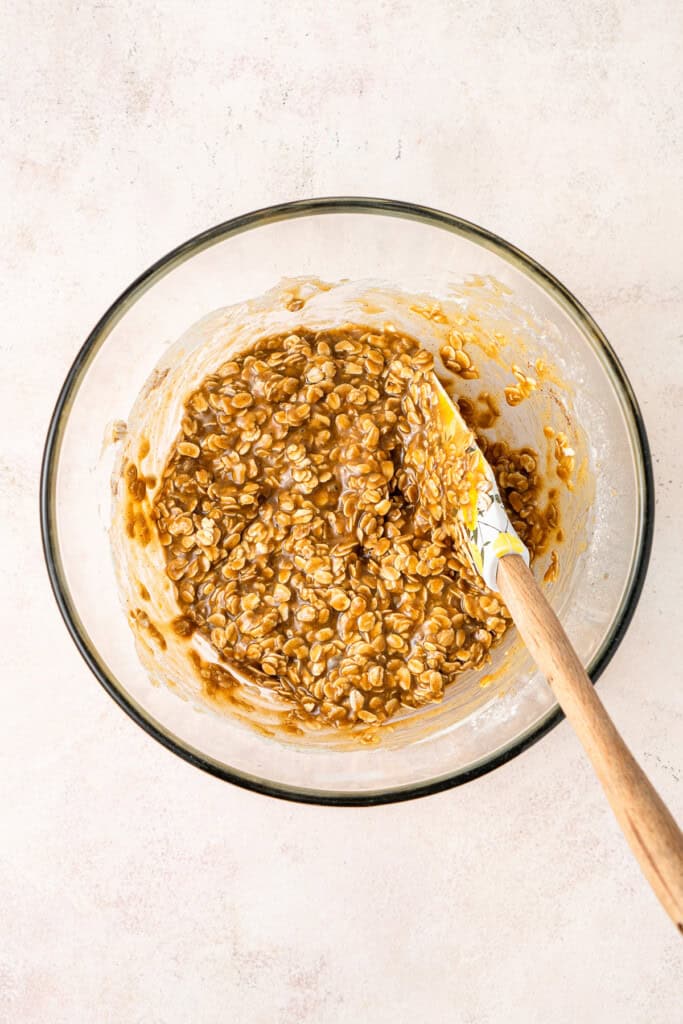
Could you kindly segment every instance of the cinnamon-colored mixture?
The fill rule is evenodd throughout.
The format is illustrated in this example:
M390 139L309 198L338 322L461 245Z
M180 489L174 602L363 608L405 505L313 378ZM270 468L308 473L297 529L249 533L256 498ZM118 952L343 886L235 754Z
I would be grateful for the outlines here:
M168 459L152 510L181 612L174 628L184 636L199 631L226 662L238 664L281 695L299 715L335 725L384 721L401 710L439 700L458 673L481 666L510 623L498 597L488 590L452 539L443 511L457 498L457 478L448 477L440 457L432 356L414 340L389 329L377 334L359 326L269 337L219 367L187 401L180 435ZM558 520L555 505L539 508L540 483L535 452L481 441L517 530L533 554L543 548ZM462 408L476 430L474 405Z

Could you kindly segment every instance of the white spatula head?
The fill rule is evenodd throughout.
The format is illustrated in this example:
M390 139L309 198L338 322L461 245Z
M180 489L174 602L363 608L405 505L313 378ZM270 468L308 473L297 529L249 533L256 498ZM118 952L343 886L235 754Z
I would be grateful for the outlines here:
M493 472L477 445L476 438L463 419L456 405L434 374L434 385L438 398L444 437L455 458L459 455L470 455L468 500L460 503L457 514L460 535L464 540L472 562L488 587L497 592L497 577L499 560L507 554L519 554L529 565L529 553L513 527L503 504Z

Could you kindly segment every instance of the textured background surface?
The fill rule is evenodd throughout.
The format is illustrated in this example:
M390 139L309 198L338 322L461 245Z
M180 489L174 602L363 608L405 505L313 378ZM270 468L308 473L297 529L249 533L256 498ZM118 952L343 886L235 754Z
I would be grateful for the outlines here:
M3 644L0 698L0 1019L19 1022L249 1022L271 1024L421 1021L469 1024L588 1021L663 1024L680 1020L681 942L645 885L566 724L516 761L470 786L412 804L364 811L307 808L270 801L204 776L151 741L118 710L82 664L58 617L41 560L36 497L42 441L57 390L80 343L103 310L129 281L171 246L217 221L270 202L330 193L384 194L445 208L499 232L546 264L584 301L609 335L636 387L650 431L658 490L658 520L651 571L630 632L600 684L601 695L673 810L683 817L683 722L680 525L683 382L683 111L681 107L683 11L679 3L576 2L368 3L295 3L195 3L4 2L0 50L2 166L0 486Z

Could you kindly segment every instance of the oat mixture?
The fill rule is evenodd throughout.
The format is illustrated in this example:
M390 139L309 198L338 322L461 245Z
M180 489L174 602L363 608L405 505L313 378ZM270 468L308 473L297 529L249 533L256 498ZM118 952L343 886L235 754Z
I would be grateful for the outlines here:
M199 631L228 664L235 663L281 695L298 715L334 725L381 722L405 709L438 701L459 672L481 666L510 623L498 597L487 590L454 541L446 510L458 502L458 473L445 471L432 378L433 358L412 339L386 328L383 333L351 328L267 337L222 365L188 398L179 438L167 462L151 511L182 613L173 626L184 637ZM536 454L530 449L513 450L479 437L514 524L534 558L557 525L557 507L539 508L540 483ZM462 412L476 431L481 410L464 402ZM495 420L497 409L488 401L486 426ZM476 374L469 363L460 370Z

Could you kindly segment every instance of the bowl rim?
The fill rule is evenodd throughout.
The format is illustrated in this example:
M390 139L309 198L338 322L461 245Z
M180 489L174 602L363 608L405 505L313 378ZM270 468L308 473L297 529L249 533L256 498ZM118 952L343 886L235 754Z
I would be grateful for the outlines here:
M278 221L321 214L364 213L398 217L449 230L490 250L532 278L592 339L605 361L635 429L634 455L639 456L643 483L641 531L621 609L602 649L587 669L594 684L613 657L630 624L643 589L651 553L654 525L654 481L650 447L642 414L629 379L607 338L580 302L559 280L531 257L496 234L476 224L436 209L405 201L367 197L340 196L313 198L269 206L226 220L198 234L168 252L137 277L110 306L86 338L70 368L60 390L48 427L42 460L39 496L42 543L50 584L64 623L83 659L108 694L147 733L179 757L214 776L260 794L296 802L332 806L371 806L408 800L444 791L482 776L515 758L556 727L565 716L559 707L552 708L524 734L482 762L432 781L366 793L339 793L296 788L239 773L218 764L178 740L145 714L121 691L100 662L72 602L62 570L53 507L63 423L83 377L105 334L143 292L180 262L218 242L245 231Z

